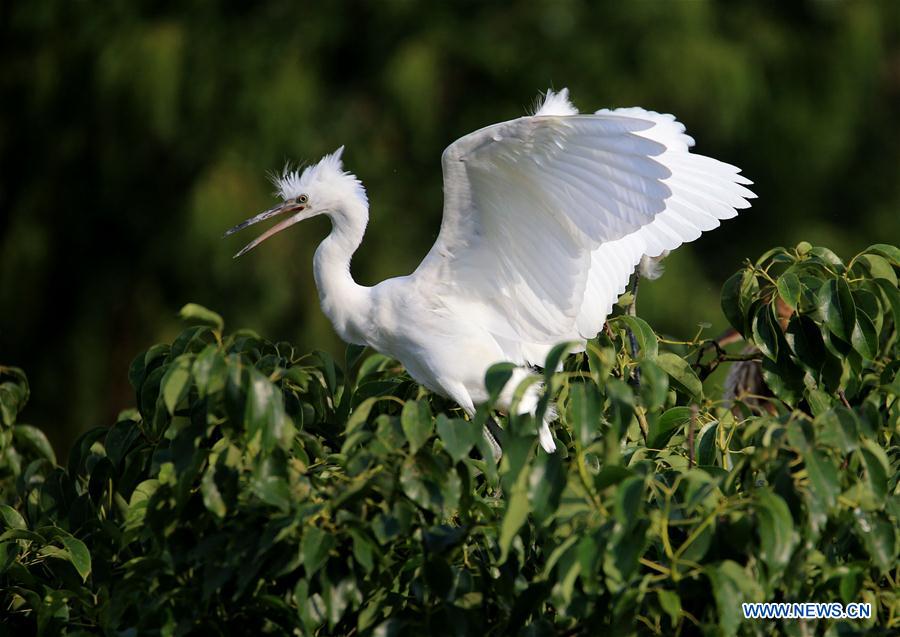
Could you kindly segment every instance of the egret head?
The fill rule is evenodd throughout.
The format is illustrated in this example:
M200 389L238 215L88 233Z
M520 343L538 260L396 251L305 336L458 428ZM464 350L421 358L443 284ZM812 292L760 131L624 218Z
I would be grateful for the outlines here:
M274 235L299 222L316 216L345 210L348 203L361 204L363 210L368 205L364 187L355 176L344 171L341 158L343 151L343 145L333 153L325 156L318 163L306 167L302 172L285 168L281 174L273 176L273 182L277 189L276 194L281 200L277 205L229 229L224 236L228 236L249 226L276 216L289 215L241 249L234 257L239 257Z

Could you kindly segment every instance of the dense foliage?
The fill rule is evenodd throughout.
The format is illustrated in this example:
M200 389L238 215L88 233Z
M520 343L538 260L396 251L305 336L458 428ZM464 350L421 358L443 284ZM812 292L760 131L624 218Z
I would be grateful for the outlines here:
M701 338L679 343L659 338L644 320L625 314L615 317L585 352L566 358L563 371L544 375L559 408L558 453L540 452L533 417L502 417L504 457L496 464L481 433L488 409L468 423L455 406L420 389L390 359L351 347L342 366L321 351L302 356L289 343L271 343L248 331L225 334L218 314L190 305L183 314L199 322L169 344L153 346L134 360L129 375L138 402L112 425L83 434L62 467L40 431L16 421L28 395L28 382L18 369L0 368L2 525L0 545L0 634L222 634L417 635L770 634L897 634L898 616L900 369L898 350L900 249L880 244L844 263L829 250L803 245L771 251L733 276L723 289L722 309L747 342L736 346ZM870 601L875 614L867 621L773 622L742 620L741 601ZM725 398L710 393L701 380L725 363L733 363ZM495 396L510 372L503 364L491 369L486 380ZM557 347L546 364L552 371L564 350Z
M900 237L900 116L900 2L744 1L653 2L426 0L224 2L211 0L12 1L0 2L0 358L27 371L37 399L29 405L29 421L41 427L61 456L87 428L111 422L131 397L126 372L134 353L155 342L171 342L181 328L174 310L190 299L219 310L230 322L289 340L302 351L321 349L340 359L343 348L314 302L311 252L329 228L324 218L285 234L236 264L230 258L248 238L220 239L225 229L273 204L266 174L291 162L310 162L346 143L345 164L365 182L372 204L370 228L352 269L364 285L413 271L435 238L441 219L440 154L449 142L484 125L524 114L542 89L567 86L581 109L637 105L677 115L697 142L696 151L742 167L759 197L753 208L672 255L665 281L644 284L642 316L660 333L685 334L702 320L726 328L717 310L718 290L739 259L757 255L774 244L809 240L845 254Z

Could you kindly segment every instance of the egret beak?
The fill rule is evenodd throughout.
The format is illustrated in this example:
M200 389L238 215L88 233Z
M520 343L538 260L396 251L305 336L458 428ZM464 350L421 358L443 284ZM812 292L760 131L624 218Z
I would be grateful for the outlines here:
M306 205L293 202L285 202L261 213L233 227L224 233L224 238L247 227L276 216L291 212L296 213L273 226L248 244L235 254L234 258L239 257L254 248L262 242L294 224L311 216L306 209Z

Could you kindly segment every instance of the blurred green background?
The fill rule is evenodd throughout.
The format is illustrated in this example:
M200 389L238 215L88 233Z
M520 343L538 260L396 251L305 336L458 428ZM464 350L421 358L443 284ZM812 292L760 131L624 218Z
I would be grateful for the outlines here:
M0 363L24 367L32 382L33 398L23 417L46 430L60 451L83 429L112 422L119 410L134 403L126 372L133 357L154 342L171 339L180 327L176 311L190 300L221 311L230 327L250 326L272 340L290 339L305 348L344 351L319 309L311 272L312 250L329 229L327 220L307 222L236 262L230 257L250 236L222 240L222 231L273 202L266 173L291 161L312 161L346 143L345 165L364 181L371 200L371 229L352 267L359 282L368 284L413 270L437 234L441 213L440 153L447 144L473 129L525 113L541 89L568 86L580 109L634 105L676 114L697 140L696 151L742 166L759 196L751 210L670 257L664 278L642 286L638 312L660 330L687 338L701 320L725 327L718 305L719 284L748 257L805 239L848 255L871 243L900 241L900 6L899 2L615 2L467 2L164 2L38 0L0 4Z

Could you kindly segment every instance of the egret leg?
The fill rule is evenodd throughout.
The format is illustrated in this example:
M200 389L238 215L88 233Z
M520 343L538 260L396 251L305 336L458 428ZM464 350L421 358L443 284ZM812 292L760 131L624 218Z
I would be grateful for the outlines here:
M470 418L474 418L476 411L473 401L468 391L462 383L448 383L446 387L448 397L457 402L464 411ZM499 439L503 435L497 435L498 433L502 434L502 430L499 426L493 419L489 417L487 422L483 428L483 436L488 443L491 449L491 453L494 461L498 463L502 455L502 450ZM491 431L493 426L496 431Z
M499 396L499 405L509 410L515 391L519 384L529 376L535 375L530 369L517 368ZM518 414L530 414L535 415L541 395L541 389L544 383L535 383L528 387L518 404L517 409ZM556 448L549 425L555 419L556 413L552 405L545 412L539 431L539 440L543 449L549 453L553 453Z
M491 447L494 460L498 462L502 454L502 450L503 430L493 417L489 415L484 428L484 435Z

